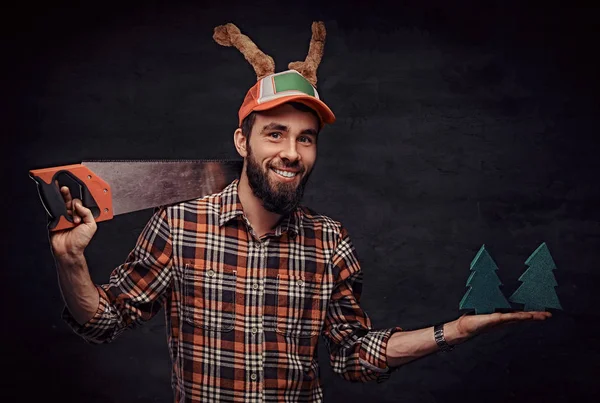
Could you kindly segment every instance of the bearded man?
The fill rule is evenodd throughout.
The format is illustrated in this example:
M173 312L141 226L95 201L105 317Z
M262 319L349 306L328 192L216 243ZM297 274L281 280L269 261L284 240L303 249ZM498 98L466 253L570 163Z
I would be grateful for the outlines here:
M350 381L384 381L401 365L440 350L445 350L501 323L530 320L543 320L551 315L545 311L463 316L451 322L408 332L399 327L375 330L360 303L363 273L347 230L341 223L299 204L317 158L318 139L323 127L336 119L311 82L299 72L292 69L263 76L248 92L239 111L239 126L234 133L234 146L244 161L241 175L220 192L199 199L162 207L153 214L124 263L114 269L107 284L97 285L91 280L84 252L98 228L91 211L71 196L67 187L60 189L76 227L50 234L65 308L62 316L75 332L91 343L109 343L128 329L144 323L164 309L171 362L174 402L204 402L323 401L317 346L321 335L326 345L332 370Z

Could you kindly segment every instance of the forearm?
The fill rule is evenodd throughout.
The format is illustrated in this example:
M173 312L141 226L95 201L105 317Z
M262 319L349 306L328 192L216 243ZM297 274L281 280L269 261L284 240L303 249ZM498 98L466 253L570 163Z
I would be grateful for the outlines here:
M388 342L386 352L389 367L396 367L433 353L437 352L439 348L434 339L434 332L433 327L424 328L412 331L405 331L393 333ZM457 320L444 324L444 334L447 344L454 345L461 343L466 340L466 336L460 333Z
M82 325L89 321L97 311L99 304L99 296L98 291L90 276L86 260L83 255L65 256L56 257L57 271L59 284L64 301L73 317L78 323Z

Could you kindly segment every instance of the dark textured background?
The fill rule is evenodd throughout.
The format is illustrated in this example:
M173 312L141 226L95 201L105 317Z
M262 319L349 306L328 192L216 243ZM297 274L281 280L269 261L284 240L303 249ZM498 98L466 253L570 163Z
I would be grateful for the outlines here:
M213 26L233 21L276 61L277 71L306 56L312 20L323 19L329 35L319 72L318 89L339 120L323 132L319 145L319 160L305 198L307 205L344 223L350 230L365 271L363 304L377 327L401 326L410 330L457 317L471 260L483 243L497 262L506 297L515 290L526 259L541 242L546 242L557 264L558 294L565 310L544 323L521 324L476 337L449 354L428 356L401 369L385 384L351 384L334 376L322 356L326 401L429 402L543 402L594 401L600 397L597 375L600 364L598 298L600 245L598 114L597 10L572 3L480 2L476 1L380 3L372 1L336 6L331 3L246 2L132 3L123 1L40 8L29 3L2 12L2 84L3 160L9 173L1 202L8 218L3 231L2 304L3 370L0 401L125 402L168 402L171 398L169 363L162 313L144 327L127 333L111 345L89 346L69 330L60 318L62 303L45 229L45 214L27 170L76 163L86 159L236 158L232 136L243 94L255 81L255 73L237 50L218 46L212 39ZM102 223L87 253L93 279L101 283L125 257L151 213L143 210Z

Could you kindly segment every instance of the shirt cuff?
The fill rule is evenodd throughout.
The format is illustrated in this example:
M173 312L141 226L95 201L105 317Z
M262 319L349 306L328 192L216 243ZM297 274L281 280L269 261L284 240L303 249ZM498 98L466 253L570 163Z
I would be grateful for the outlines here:
M98 307L93 317L89 321L84 324L79 324L72 315L67 306L64 307L62 312L61 317L70 327L76 334L82 337L87 341L93 341L93 337L103 330L105 330L104 327L99 326L110 311L110 303L104 290L101 286L95 285L99 295L99 302Z
M372 331L364 336L359 353L359 357L361 365L374 372L378 383L381 383L389 378L394 369L389 367L387 361L387 356L386 352L389 339L393 333L403 330L399 327L394 327L394 328Z

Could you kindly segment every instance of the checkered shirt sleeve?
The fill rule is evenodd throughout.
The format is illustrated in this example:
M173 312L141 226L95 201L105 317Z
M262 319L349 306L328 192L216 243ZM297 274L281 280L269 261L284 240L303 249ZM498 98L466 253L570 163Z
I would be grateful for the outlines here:
M98 344L111 342L126 329L135 327L155 316L162 306L172 279L171 263L172 245L166 209L162 208L156 211L148 222L138 238L135 246L129 254L125 262L112 271L108 284L96 285L99 295L99 306L94 316L86 323L82 325L76 322L67 307L63 308L62 317L74 332L90 343Z
M346 229L342 228L340 235L340 240L334 253L331 262L337 275L337 280L333 290L324 325L323 334L329 353L332 370L347 380L354 382L362 382L373 381L382 382L388 379L392 371L387 362L386 353L387 343L392 333L403 330L399 327L387 329L373 330L371 321L367 314L360 306L363 274L353 245Z

